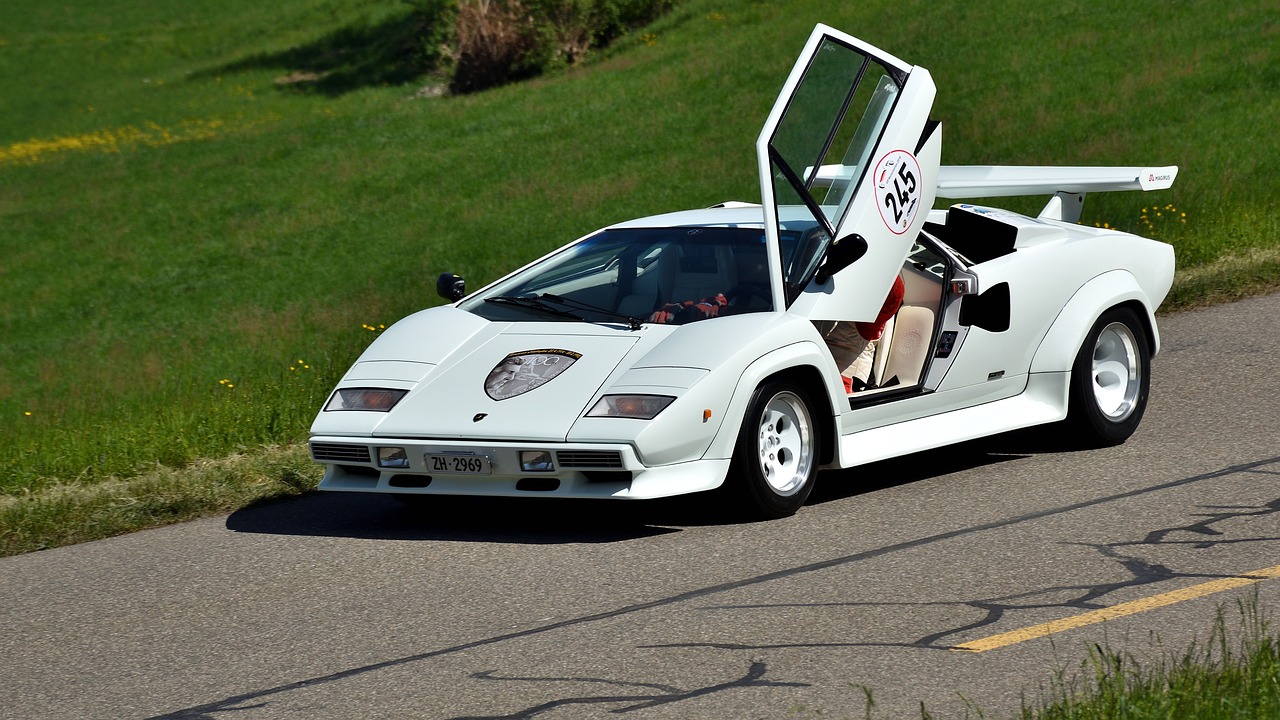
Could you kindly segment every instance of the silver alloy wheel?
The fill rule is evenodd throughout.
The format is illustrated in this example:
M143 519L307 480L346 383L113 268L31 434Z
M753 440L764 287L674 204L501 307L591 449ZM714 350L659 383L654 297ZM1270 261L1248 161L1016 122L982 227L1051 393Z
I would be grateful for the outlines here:
M782 391L772 397L761 414L758 438L759 461L761 473L773 492L780 496L790 496L799 491L809 478L814 461L813 448L813 426L807 407L800 397L789 391Z
M1098 410L1112 422L1122 422L1135 410L1142 383L1140 359L1137 340L1129 326L1121 322L1112 322L1100 331L1092 355L1092 382L1093 394Z

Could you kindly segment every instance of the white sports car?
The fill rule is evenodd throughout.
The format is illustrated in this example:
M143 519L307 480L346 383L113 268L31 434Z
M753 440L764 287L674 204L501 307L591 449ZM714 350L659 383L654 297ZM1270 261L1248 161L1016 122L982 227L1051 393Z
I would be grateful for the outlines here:
M1178 168L940 167L941 125L928 117L936 90L929 72L821 24L808 40L757 140L762 204L731 203L623 222L590 234L467 296L459 277L442 274L438 290L454 303L415 313L382 332L346 374L311 426L311 456L326 467L322 490L389 493L409 499L435 494L644 499L723 488L755 516L779 517L796 512L810 494L819 469L848 467L1014 429L1056 422L1072 443L1119 444L1135 431L1147 403L1150 361L1160 343L1153 312L1169 291L1175 267L1171 246L1122 232L1077 225L1085 192L1168 189ZM958 199L1039 194L1050 198L1037 218L969 203L932 210L936 197Z

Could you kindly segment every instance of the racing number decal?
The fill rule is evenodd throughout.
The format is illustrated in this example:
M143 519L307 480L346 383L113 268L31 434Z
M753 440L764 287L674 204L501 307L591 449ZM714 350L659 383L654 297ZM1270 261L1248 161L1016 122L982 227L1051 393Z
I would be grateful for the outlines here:
M885 155L876 166L875 175L877 202L881 216L888 228L895 234L901 235L909 229L919 208L921 196L920 170L917 159L910 153L904 150L894 150Z

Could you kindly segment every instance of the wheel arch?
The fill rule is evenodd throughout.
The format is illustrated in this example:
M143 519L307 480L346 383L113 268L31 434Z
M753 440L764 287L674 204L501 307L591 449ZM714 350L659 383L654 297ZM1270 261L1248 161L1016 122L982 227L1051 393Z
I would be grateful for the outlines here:
M810 409L819 432L819 463L826 465L834 459L839 414L833 401L833 395L837 390L843 398L843 387L835 387L839 385L833 364L830 373L825 373L820 369L830 362L829 355L812 343L798 342L778 349L756 360L743 371L726 411L726 418L703 457L710 458L731 458L749 402L758 388L775 379L787 379L803 391L813 405Z
M1152 357L1156 355L1160 346L1160 338L1150 301L1134 276L1126 270L1113 270L1097 276L1086 283L1068 300L1053 322L1036 350L1030 369L1030 373L1070 372L1079 349L1098 318L1113 308L1124 307L1132 309L1141 322L1145 342Z
M1129 438L1141 422L1147 402L1150 384L1150 341L1136 336L1144 333L1141 313L1134 310L1131 302L1111 306L1093 325L1080 350L1069 378L1067 417L1061 426L1070 442L1077 448L1093 448L1120 444ZM1122 324L1124 329L1112 329Z

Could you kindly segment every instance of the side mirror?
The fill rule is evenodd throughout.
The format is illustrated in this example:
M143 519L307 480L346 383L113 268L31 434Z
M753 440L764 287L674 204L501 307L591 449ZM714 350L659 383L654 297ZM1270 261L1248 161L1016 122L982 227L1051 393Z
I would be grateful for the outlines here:
M852 264L865 255L868 249L868 242L860 235L855 233L836 240L828 246L825 255L825 260L815 275L815 280L819 285L824 284L832 276Z
M456 302L465 296L466 292L464 279L456 274L448 273L444 273L438 276L436 291L438 295L451 302Z

